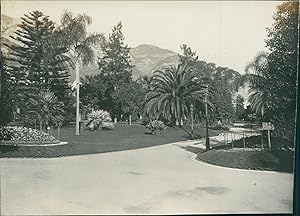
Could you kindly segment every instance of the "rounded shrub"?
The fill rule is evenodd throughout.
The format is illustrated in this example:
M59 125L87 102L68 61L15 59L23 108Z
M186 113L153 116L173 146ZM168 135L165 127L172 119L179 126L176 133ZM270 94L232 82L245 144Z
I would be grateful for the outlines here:
M166 129L166 125L161 121L157 120L151 120L146 124L146 128L150 130L152 134L156 134L165 129Z
M87 114L87 120L84 122L87 128L91 130L111 129L115 128L114 127L110 113L106 111L102 110L95 110Z

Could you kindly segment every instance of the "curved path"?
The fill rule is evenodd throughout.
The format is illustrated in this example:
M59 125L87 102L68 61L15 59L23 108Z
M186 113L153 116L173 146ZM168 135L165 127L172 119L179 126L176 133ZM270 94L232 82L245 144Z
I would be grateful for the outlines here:
M191 159L196 155L185 149L204 146L201 141L186 141L159 146L126 151L51 159L0 159L1 165L1 215L14 215L19 214L23 215L46 214L54 215L71 214L135 214L144 213L148 214L201 213L230 213L234 212L255 213L291 213L292 206L293 175L284 173L238 170L213 166Z

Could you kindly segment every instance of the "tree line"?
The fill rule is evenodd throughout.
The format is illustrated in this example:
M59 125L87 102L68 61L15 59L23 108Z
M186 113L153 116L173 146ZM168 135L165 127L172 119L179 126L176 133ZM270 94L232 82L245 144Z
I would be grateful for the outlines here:
M246 68L246 74L242 75L232 69L220 66L200 60L196 53L186 44L181 45L182 53L178 55L180 60L178 65L172 65L153 71L153 76L143 76L134 81L132 74L132 64L130 58L130 48L125 42L121 23L116 24L107 38L103 34L95 33L89 34L85 28L93 22L88 15L76 15L67 11L63 15L60 25L57 25L41 12L34 11L21 17L22 21L12 38L13 43L4 45L9 48L9 53L5 55L1 54L1 125L13 120L13 112L18 106L21 110L19 115L25 120L38 118L41 125L56 124L66 124L75 119L75 98L69 83L70 71L75 68L82 68L93 62L98 62L99 73L82 77L80 81L80 108L83 116L94 109L101 109L106 110L115 118L125 118L130 115L136 120L140 116L162 120L171 125L189 124L192 115L195 120L201 123L205 114L204 103L208 102L210 125L220 121L225 124L237 119L249 119L250 114L259 121L273 121L278 134L291 138L294 133L294 126L296 99L296 76L298 32L297 28L298 20L298 2L287 2L279 6L274 16L274 24L267 31L266 46L270 52L259 54ZM233 96L245 82L250 86L249 108L244 109L242 97L238 96L234 102Z

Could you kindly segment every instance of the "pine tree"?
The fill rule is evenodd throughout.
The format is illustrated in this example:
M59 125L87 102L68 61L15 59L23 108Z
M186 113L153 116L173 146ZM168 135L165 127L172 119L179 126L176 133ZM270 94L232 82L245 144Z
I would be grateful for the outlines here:
M65 63L69 58L63 54L67 51L59 39L59 33L55 31L55 23L49 19L49 17L38 11L34 11L21 17L22 23L17 27L19 27L11 38L14 43L10 44L3 44L11 49L10 50L9 54L6 58L8 63L8 70L18 86L24 84L33 88L40 89L49 88L59 96L63 95L61 90L68 88L68 76L67 68Z
M132 75L132 70L133 66L131 64L129 50L130 52L130 48L124 42L124 37L122 31L122 25L120 21L115 27L114 25L112 32L109 36L109 40L105 43L102 46L103 57L100 58L98 63L100 71L106 76L109 76L110 83L115 89L118 83L124 82L129 83L131 79Z

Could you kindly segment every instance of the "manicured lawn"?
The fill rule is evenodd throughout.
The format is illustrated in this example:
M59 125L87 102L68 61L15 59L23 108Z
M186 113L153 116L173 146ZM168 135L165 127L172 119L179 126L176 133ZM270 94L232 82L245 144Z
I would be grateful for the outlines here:
M49 147L41 146L42 147L34 146L29 147L25 146L14 147L8 146L0 146L0 157L57 157L74 155L91 154L108 152L125 150L141 148L165 144L189 139L189 135L181 129L177 128L167 128L167 130L160 135L149 135L148 131L144 126L138 125L134 125L130 126L125 124L116 124L115 130L97 131L91 131L83 129L80 136L75 136L75 127L62 127L60 135L60 140L68 142L70 144L58 146L47 146ZM205 128L196 128L195 132L201 136L204 136L205 132ZM216 131L210 130L209 132L210 136L214 136L220 133L222 131ZM55 130L52 135L57 136L57 131Z
M293 171L294 152L290 150L283 150L277 149L269 151L267 150L256 150L248 148L249 149L235 148L231 149L230 147L220 146L208 151L201 152L197 155L197 159L212 164L220 166L235 168L245 169L262 170L268 170L286 172L292 173Z

